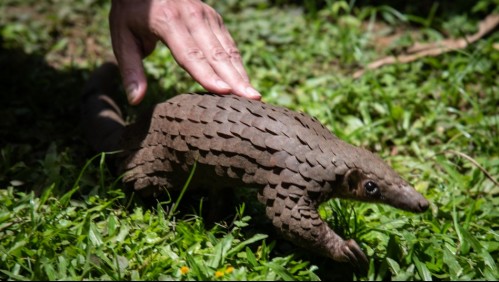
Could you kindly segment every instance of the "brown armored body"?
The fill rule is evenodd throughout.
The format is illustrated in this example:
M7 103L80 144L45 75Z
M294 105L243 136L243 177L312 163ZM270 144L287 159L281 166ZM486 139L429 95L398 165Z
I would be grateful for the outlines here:
M346 143L338 138L316 120L302 113L231 95L221 96L210 94L182 94L155 106L153 110L139 118L135 123L123 129L123 121L106 96L91 95L87 97L86 103L88 123L102 126L104 118L116 120L107 133L97 134L101 140L92 140L97 147L100 141L112 144L103 147L122 149L120 166L125 184L145 194L159 193L159 188L174 189L182 188L195 162L196 164L195 176L190 184L193 189L200 186L214 189L252 187L259 188L258 200L266 206L266 215L283 236L296 244L327 256L337 261L348 261L354 264L365 264L368 260L355 241L342 239L320 218L317 209L319 204L334 197L389 204L395 207L414 212L422 212L428 208L428 201L377 156L368 151ZM121 141L116 140L121 134Z

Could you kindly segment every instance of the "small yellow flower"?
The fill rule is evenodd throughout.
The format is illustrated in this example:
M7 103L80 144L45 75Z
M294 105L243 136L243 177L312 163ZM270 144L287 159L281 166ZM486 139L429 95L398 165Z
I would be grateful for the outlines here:
M180 269L181 274L184 275L188 273L190 269L186 266L182 266Z
M225 271L225 273L229 274L233 272L234 268L235 267L229 266L228 266Z
M225 276L223 275L225 274L221 271L216 271L215 273L215 277L218 278Z

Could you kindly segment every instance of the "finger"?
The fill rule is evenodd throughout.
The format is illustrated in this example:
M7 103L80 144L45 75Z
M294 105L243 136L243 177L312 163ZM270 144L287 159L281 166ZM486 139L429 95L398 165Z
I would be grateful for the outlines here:
M223 23L222 17L216 12L215 16L210 17L210 25L213 32L221 44L228 54L233 65L245 81L248 82L250 81L249 77L244 67L240 53L235 42L231 36L228 30Z
M231 91L231 87L218 76L208 62L202 50L197 45L197 44L189 33L186 28L179 25L169 29L161 28L157 30L159 38L167 45L178 64L184 69L200 84L208 91L219 94L229 94Z
M199 48L197 43L182 22L178 20L171 20L166 25L162 25L155 28L155 32L160 40L168 46L173 56L179 65L183 68L198 82L207 90L219 94L229 94L231 91L231 87L219 76L208 62L202 50Z
M245 80L231 62L229 54L225 50L211 29L206 16L201 13L198 13L191 17L188 22L188 30L206 57L206 59L215 72L226 82L230 85L234 94L252 99L260 99L261 95L253 88L250 85L247 80Z
M142 62L142 48L129 29L115 29L111 29L113 50L116 57L129 103L133 105L137 105L141 102L145 95L147 87L147 83Z

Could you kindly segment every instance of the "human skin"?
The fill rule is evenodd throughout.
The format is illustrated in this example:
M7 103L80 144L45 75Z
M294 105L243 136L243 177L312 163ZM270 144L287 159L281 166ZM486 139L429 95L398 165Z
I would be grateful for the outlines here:
M145 96L147 85L142 59L149 55L155 48L158 41L164 43L170 50L177 63L183 68L202 86L208 91L218 94L227 94L231 93L251 99L259 100L261 96L259 92L252 87L247 73L243 65L239 50L224 24L221 16L213 8L199 0L113 0L109 16L109 20L113 50L117 60L129 103L133 105L139 104Z

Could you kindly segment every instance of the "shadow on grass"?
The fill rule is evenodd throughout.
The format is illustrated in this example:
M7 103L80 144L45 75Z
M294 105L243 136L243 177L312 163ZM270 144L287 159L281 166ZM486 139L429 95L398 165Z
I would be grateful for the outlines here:
M79 92L83 83L83 71L78 69L72 69L65 71L56 70L47 64L40 55L28 55L18 50L8 50L1 48L0 53L0 62L3 72L1 76L2 94L0 98L0 108L3 117L0 121L0 145L28 143L34 145L38 148L43 147L48 143L55 141L61 144L74 145L76 135L75 126L78 122L78 106Z
M81 126L80 105L83 89L89 74L94 69L88 69L76 67L55 68L48 64L43 54L27 54L19 49L5 49L0 36L0 64L1 68L0 83L2 87L0 98L0 110L2 117L0 121L0 187L5 188L12 184L18 190L29 192L34 191L38 196L48 186L54 183L57 188L52 191L56 195L61 195L67 192L66 187L72 187L77 176L88 160L98 153L92 150L84 136ZM127 107L126 98L122 97L116 97L120 107ZM136 109L137 112L155 102L151 100Z
M2 88L0 99L0 111L2 115L0 122L0 146L2 150L2 157L0 165L0 186L6 187L13 178L24 183L20 188L32 189L36 191L44 186L39 183L38 174L31 169L39 165L40 160L45 158L47 152L52 145L61 148L73 148L76 155L85 156L85 146L79 130L79 100L85 74L85 70L73 68L62 71L49 66L41 55L29 55L17 49L5 49L0 46L0 64L2 71L0 77ZM84 164L83 157L77 161Z

